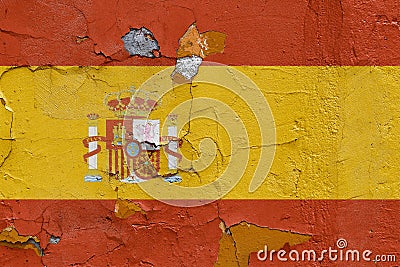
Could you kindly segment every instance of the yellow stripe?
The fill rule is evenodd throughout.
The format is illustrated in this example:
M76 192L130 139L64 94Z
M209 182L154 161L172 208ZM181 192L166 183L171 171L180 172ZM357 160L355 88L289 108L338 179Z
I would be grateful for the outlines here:
M263 141L261 133L272 130L261 127L255 112L262 111L263 101L256 95L248 95L244 98L221 85L209 84L196 80L192 87L185 85L178 86L166 93L159 108L150 115L154 119L160 119L163 124L171 111L177 114L182 128L180 136L185 136L181 150L186 160L181 163L182 186L194 188L216 181L229 168L235 173L245 172L238 184L223 198L230 199L336 199L360 198L365 199L396 199L400 197L400 123L400 67L233 67L243 73L256 84L268 103L275 122L276 137L272 143L266 143L272 132ZM89 169L82 156L88 151L81 142L88 134L88 113L96 113L100 115L98 126L99 135L105 135L105 120L114 118L114 114L103 104L106 93L125 90L131 86L140 87L151 77L167 67L61 67L15 68L1 67L0 95L6 103L0 107L0 197L16 199L109 199L118 196L127 198L144 199L152 198L145 192L148 188L133 184L125 184L107 176L108 154L104 145L98 159L103 181L99 183L84 182L83 178ZM269 175L262 177L253 177L259 167L258 162L265 147L267 153L272 153L271 147L276 149ZM236 156L247 154L249 158L243 157L245 169L228 163ZM246 131L248 140L232 140L233 131ZM167 156L161 155L162 174L168 174ZM157 84L148 83L146 90L158 91ZM257 189L251 193L249 187L253 180ZM230 121L229 112L236 116L237 122ZM147 185L163 186L150 180ZM216 190L225 190L223 181ZM191 114L190 131L187 122ZM257 178L262 185L257 188ZM189 159L198 160L192 164ZM168 185L172 191L177 188Z

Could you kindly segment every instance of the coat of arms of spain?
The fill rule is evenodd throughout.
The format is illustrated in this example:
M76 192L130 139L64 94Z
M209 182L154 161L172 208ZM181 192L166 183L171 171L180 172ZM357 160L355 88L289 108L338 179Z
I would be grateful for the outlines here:
M160 119L149 119L149 114L161 105L161 101L158 95L153 93L145 92L132 88L129 90L111 93L105 96L104 103L115 115L115 119L106 119L105 124L105 136L98 136L99 116L93 112L87 115L89 120L88 127L88 137L83 140L84 147L88 148L88 152L84 155L84 159L88 164L88 171L85 177L85 181L90 182L95 182L102 181L102 173L98 167L98 155L102 149L100 142L105 143L105 147L107 151L107 175L125 183L136 183L145 181L154 178L162 178L168 182L180 182L181 178L177 173L178 163L183 156L177 152L180 142L177 133L177 116L170 113L164 122L166 126L167 132L167 136L161 136L160 131ZM163 177L159 174L161 154L164 154L168 165L169 175Z

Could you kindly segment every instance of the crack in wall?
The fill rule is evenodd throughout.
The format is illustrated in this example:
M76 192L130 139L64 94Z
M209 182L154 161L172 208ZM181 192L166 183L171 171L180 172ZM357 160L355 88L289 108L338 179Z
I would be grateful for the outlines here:
M10 120L8 122L7 119L2 119L1 123L5 124L0 126L5 126L5 128L9 128L8 133L9 137L1 136L0 135L0 140L3 141L9 141L9 148L5 155L1 155L2 159L3 158L1 162L0 163L0 168L2 167L10 156L12 151L12 145L15 140L13 137L13 132L12 134L13 129L14 117L14 113L12 109L7 105L7 101L6 100L2 94L1 90L0 93L0 101L4 108L6 113L9 113ZM5 129L5 132L7 132L7 129Z

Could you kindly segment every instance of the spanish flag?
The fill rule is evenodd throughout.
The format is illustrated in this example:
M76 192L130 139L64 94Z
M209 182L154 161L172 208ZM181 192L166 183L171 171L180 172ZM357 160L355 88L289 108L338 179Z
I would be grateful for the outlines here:
M323 1L317 0L287 1L115 1L1 0L0 8L0 267L43 266L147 267L208 266L231 267L258 266L398 266L400 262L400 162L399 5L397 1Z

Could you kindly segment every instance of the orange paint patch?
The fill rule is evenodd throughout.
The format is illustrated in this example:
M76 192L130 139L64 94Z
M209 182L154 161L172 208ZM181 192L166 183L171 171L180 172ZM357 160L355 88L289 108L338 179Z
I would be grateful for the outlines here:
M177 57L179 58L191 56L198 56L204 59L206 56L217 53L221 53L224 51L226 35L224 33L213 31L208 31L200 34L195 24L192 24L181 38L179 42L179 48L177 52Z
M289 247L306 242L311 238L311 235L294 233L289 231L276 230L258 226L247 222L242 222L224 230L220 243L220 248L217 262L214 266L219 267L231 266L244 267L248 266L251 253L263 250L265 245L267 245L268 249L277 250L281 249L287 244Z

